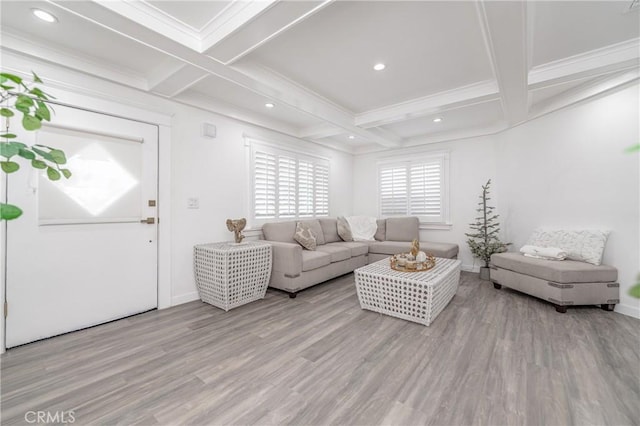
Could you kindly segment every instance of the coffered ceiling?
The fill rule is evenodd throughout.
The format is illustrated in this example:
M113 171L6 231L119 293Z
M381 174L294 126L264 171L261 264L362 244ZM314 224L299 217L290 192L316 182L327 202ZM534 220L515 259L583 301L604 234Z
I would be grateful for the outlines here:
M640 49L640 8L629 1L546 1L542 2L462 1L164 1L160 0L98 1L1 1L2 54L24 54L94 76L233 117L331 147L355 153L490 134L638 80ZM50 12L58 19L53 25L38 21L31 12L35 7ZM386 65L382 71L372 69L378 62Z

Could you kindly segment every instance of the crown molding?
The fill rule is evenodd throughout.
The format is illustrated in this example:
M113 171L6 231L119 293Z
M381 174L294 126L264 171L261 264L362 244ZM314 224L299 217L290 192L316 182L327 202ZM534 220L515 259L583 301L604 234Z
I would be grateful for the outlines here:
M193 50L200 51L201 45L201 40L198 32L191 27L172 17L152 6L144 1L123 1L101 0L92 0L96 3L103 7L153 31L161 35L169 38Z
M237 27L233 32L212 44L208 39L203 45L208 55L226 65L232 64L275 37L301 22L333 2L333 0L313 1L300 2L277 2L261 11L241 26Z
M613 75L602 76L570 89L558 95L534 105L530 115L530 119L534 119L561 109L600 95L623 86L636 83L640 78L640 70L636 68L632 70L621 71Z
M539 88L548 83L567 78L574 75L583 78L590 75L599 75L614 72L640 65L640 37L619 43L534 67L529 73L529 88Z
M200 42L199 51L203 53L207 51L255 19L278 3L278 0L250 1L237 1L233 0L232 4L202 28L198 35Z
M3 28L2 35L2 45L0 49L14 52L20 55L26 55L71 69L80 71L86 74L93 75L108 80L121 83L134 88L144 90L148 90L148 82L146 78L138 74L133 71L129 71L122 67L114 67L109 64L78 55L68 49L45 47L41 44L14 34Z
M182 66L175 70L173 73L166 75L164 79L160 81L156 81L156 84L151 89L152 92L157 93L163 96L174 97L188 89L200 81L210 76L210 74L199 68L191 66L187 64L182 64Z
M358 114L355 118L355 125L365 128L378 127L384 125L437 113L452 109L456 109L473 104L499 99L498 85L495 81L489 80L415 99Z

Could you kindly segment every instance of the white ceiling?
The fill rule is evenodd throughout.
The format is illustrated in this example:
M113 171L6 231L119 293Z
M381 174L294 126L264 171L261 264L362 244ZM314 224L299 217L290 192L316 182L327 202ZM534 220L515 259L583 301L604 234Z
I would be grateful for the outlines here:
M101 1L1 1L1 52L21 53L128 86L281 131L311 141L354 153L420 144L496 132L600 93L639 80L640 8L629 10L630 1L531 1L527 2L475 1L163 1L159 0ZM55 25L36 20L29 11L33 6L50 11L59 19ZM385 62L386 70L377 72L371 69L376 62ZM268 101L277 105L272 110L263 107Z

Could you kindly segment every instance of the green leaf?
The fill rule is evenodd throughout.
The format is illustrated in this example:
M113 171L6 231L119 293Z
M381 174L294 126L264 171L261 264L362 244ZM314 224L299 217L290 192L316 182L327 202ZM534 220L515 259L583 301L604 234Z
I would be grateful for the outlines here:
M25 114L29 114L30 112L30 107L23 104L18 104L14 105L15 109Z
M43 83L43 82L38 76L36 73L32 71L33 79L34 82L37 83Z
M8 142L0 142L0 156L4 157L8 159L12 157L13 156L18 154L20 149L20 146L18 146L14 143Z
M43 119L47 121L51 121L51 116L49 108L47 107L45 103L41 101L37 101L38 106L36 110L36 116L41 119Z
M41 156L45 159L52 162L55 162L53 158L50 153L42 150L34 146L30 148L32 149L32 151Z
M56 149L52 149L54 150L51 150L49 154L50 154L53 160L56 164L65 164L67 160L65 155L63 151Z
M31 162L32 167L36 168L37 169L43 169L47 168L47 164L44 161L35 159Z
M639 283L635 285L629 290L629 295L630 295L635 298L639 298L640 300L640 283Z
M67 169L60 169L65 178L69 179L72 175L71 171Z
M0 116L7 117L9 117L14 116L14 112L9 109L10 108L6 108L2 107L4 108L0 108Z
M21 84L22 82L22 78L18 76L8 73L0 73L0 77L1 77L5 79L10 80L18 84Z
M16 89L14 88L16 87L4 84L0 84L0 87L5 90L7 91Z
M34 105L34 100L29 97L25 95L21 94L22 95L18 95L16 102L16 107L21 106L26 106L30 107Z
M31 131L39 129L41 126L41 120L37 117L26 114L24 114L23 117L22 124L25 130Z
M19 156L28 160L34 160L36 157L34 153L29 150L25 148L21 148L18 154Z
M0 203L0 220L12 220L17 218L22 215L22 211L19 207L10 204Z
M18 137L14 134L10 133L5 133L0 135L0 138L4 138L11 139Z
M18 163L10 161L2 161L1 163L0 161L0 166L5 173L12 173L18 170L19 170L20 167Z
M51 167L48 167L47 170L47 174L48 178L52 181L56 181L60 179L61 177L60 173L58 171Z
M631 146L626 149L625 152L627 152L632 153L630 152L640 151L640 144L636 144L636 145Z

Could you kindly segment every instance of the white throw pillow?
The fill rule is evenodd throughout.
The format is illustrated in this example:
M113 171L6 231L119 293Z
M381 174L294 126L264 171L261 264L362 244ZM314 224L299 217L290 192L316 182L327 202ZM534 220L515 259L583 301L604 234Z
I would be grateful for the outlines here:
M609 231L603 230L588 229L582 230L573 230L538 228L532 234L527 243L529 245L544 247L553 247L560 248L567 253L567 259L585 262L596 265L601 265L604 250L609 233Z
M377 230L377 220L375 217L363 216L351 216L346 218L349 224L351 230L352 236L354 241L375 241L374 236Z

